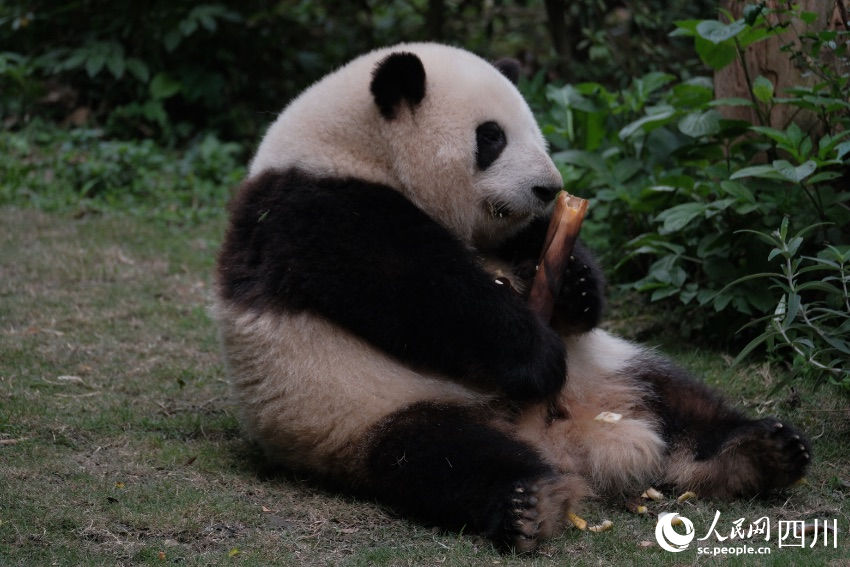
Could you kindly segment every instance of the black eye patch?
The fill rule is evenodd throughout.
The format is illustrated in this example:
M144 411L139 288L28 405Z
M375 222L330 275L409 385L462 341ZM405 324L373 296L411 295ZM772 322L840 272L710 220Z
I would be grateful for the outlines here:
M504 132L497 122L489 121L479 125L476 130L476 140L477 144L476 157L477 164L480 170L483 170L490 166L499 156L507 145L507 140Z

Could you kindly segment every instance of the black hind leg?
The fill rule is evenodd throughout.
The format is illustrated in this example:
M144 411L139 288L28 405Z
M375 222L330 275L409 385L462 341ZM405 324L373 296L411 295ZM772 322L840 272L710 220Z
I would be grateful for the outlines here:
M578 477L560 474L531 447L490 425L486 419L468 408L423 403L412 406L389 417L376 428L367 458L368 479L375 496L401 513L447 529L478 533L487 536L502 550L531 551L540 540L552 534L585 491L584 483Z
M727 405L715 392L666 361L654 360L642 369L640 377L651 384L654 395L650 403L659 415L670 453L664 480L682 490L693 490L702 496L714 496L724 498L762 494L789 486L802 477L811 459L811 451L808 441L793 427L774 418L754 420Z

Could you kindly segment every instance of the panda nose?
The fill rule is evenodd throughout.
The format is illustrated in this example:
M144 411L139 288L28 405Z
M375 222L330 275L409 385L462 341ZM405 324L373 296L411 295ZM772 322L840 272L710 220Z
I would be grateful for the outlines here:
M535 186L531 189L537 197L539 199L545 203L552 201L560 190L561 190L561 186Z

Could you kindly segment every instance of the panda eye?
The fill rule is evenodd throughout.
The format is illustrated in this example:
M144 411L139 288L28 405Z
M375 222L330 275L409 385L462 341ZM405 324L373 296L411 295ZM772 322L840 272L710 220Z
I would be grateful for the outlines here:
M476 130L476 139L477 145L476 158L477 164L480 170L484 170L492 164L499 156L506 146L507 142L505 134L499 124L493 121L488 121L479 125Z

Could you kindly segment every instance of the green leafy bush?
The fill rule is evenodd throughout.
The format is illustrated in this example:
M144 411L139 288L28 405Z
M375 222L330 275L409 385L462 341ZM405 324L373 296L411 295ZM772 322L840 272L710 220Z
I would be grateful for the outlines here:
M90 129L61 130L36 121L20 132L4 132L0 137L0 176L4 181L0 186L0 204L15 204L59 211L75 210L81 214L91 211L119 210L172 222L192 222L220 216L229 197L231 188L240 182L245 173L241 145L223 142L211 134L198 139L181 152L165 149L150 140L120 141L105 139L103 131Z
M689 315L681 318L682 330L728 339L729 331L760 314L772 312L779 299L757 282L745 279L739 286L726 287L727 282L769 270L765 245L741 229L770 233L787 216L800 228L818 224L803 253L850 241L850 103L846 98L848 73L820 66L823 80L812 86L794 88L780 98L768 78L758 77L751 82L749 99L715 99L711 79L698 77L678 81L672 74L653 72L633 80L628 87L614 91L594 82L559 87L528 83L532 98L539 101L543 92L548 104L538 115L570 192L593 198L584 234L613 270L613 282L644 293L651 301L677 301ZM741 50L781 30L767 26L763 9L729 25L709 20L678 22L680 34L693 37L700 56L718 66L730 63ZM814 111L820 122L809 132L793 123L781 126L724 119L717 107L739 105L757 109L759 116L768 117L772 108L781 105ZM847 32L821 32L808 35L806 59L816 65L827 48L830 58L847 62Z
M751 274L729 285L734 286L745 280L768 280L782 296L773 311L748 324L754 328L763 327L762 332L745 347L737 357L738 362L760 345L765 344L771 353L778 354L782 351L790 351L794 368L819 380L831 383L850 393L850 271L850 246L826 246L815 257L801 255L805 234L817 226L804 228L791 237L788 233L789 221L786 216L778 229L770 234L749 231L772 247L767 260L780 260L780 272Z

